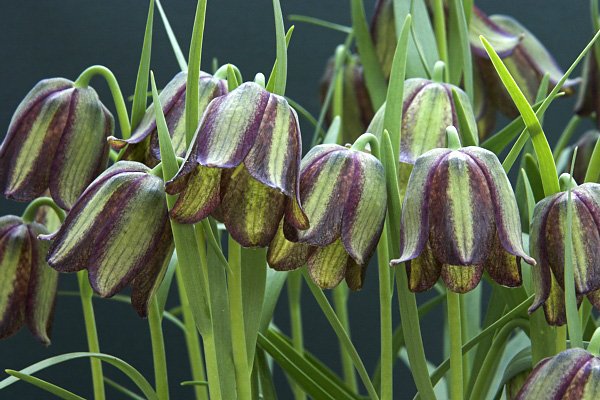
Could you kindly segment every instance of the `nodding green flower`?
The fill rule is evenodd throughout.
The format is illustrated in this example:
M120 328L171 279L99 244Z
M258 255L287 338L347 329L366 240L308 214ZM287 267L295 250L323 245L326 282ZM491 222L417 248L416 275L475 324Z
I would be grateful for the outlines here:
M471 132L477 132L477 124L468 98L464 92L459 88L450 84L436 82L420 78L412 78L406 80L404 85L403 110L401 128L401 137L399 161L410 164L414 164L417 158L424 153L432 149L446 146L446 127L451 126L460 126L456 111L456 107L452 92L454 89L460 98L466 114ZM386 104L384 104L377 112L367 131L380 138L383 131L383 122Z
M488 91L491 100L504 115L513 118L519 115L518 111L511 98L501 81L479 39L480 34L485 36L494 46L510 73L519 84L519 86L529 103L534 104L541 81L545 74L549 75L550 89L557 84L564 74L552 56L540 41L520 23L511 17L500 15L493 15L489 17L479 10L474 8L473 20L477 22L470 25L470 39L472 52ZM561 90L570 95L573 91L573 86L577 84L578 80L567 80Z
M309 275L316 284L323 288L331 288L336 286L345 278L350 288L356 291L362 287L367 264L379 240L383 227L386 211L387 200L384 169L381 163L370 154L336 145L321 145L312 148L302 161L300 181L300 196L311 225L307 230L299 230L284 221L269 247L267 258L270 266L277 270L289 270L298 268L307 263Z
M47 190L59 206L68 210L87 186L105 167L108 159L108 145L105 139L113 133L114 121L112 116L99 99L95 91L90 87L76 87L72 81L60 78L41 80L28 94L18 107L12 118L7 134L0 148L0 188L6 197L19 201L30 201L41 195Z
M521 227L517 205L511 185L499 161L493 153L478 147L466 147L458 150L434 149L418 158L409 180L402 210L401 228L400 259L392 260L392 266L406 261L410 289L417 292L427 290L435 284L440 276L450 290L461 293L468 292L477 286L485 269L493 280L502 285L513 287L521 284L520 258L531 264L536 262L523 251L521 240Z
M574 400L595 399L600 398L600 358L596 357L590 353L580 348L573 348L563 351L555 356L543 359L537 364L515 399L520 400L536 400L541 399L556 400L567 399Z
M48 263L59 272L74 272L87 269L92 289L102 297L110 297L130 283L132 288L132 303L140 316L146 316L149 301L158 288L166 271L174 247L169 220L163 180L151 173L149 168L138 162L121 161L109 168L90 185L77 201L57 233L43 238L53 240L48 253Z
M595 112L596 118L595 117L596 127L600 128L600 101L599 72L596 58L595 49L594 49L586 56L582 76L582 81L577 102L575 106L575 113L583 117L592 116Z
M566 321L564 294L564 280L565 248L567 224L568 196L567 192L561 192L543 199L535 207L530 230L530 252L539 263L533 270L533 280L536 296L534 303L530 309L531 313L542 305L549 325L563 325ZM597 254L600 243L600 184L586 183L572 189L572 214L573 268L576 294L579 300L585 295L596 308L600 310L600 265Z
M182 223L197 223L211 214L224 223L232 237L245 247L267 246L275 234L282 217L294 227L305 230L308 226L308 221L300 204L298 192L298 177L301 155L301 139L297 116L284 97L270 93L256 83L246 82L226 95L214 99L207 108L195 136L193 144L182 167L166 187L169 194L181 193L170 213L173 218Z
M48 243L38 240L38 235L48 233L44 226L35 222L25 223L21 218L14 216L2 216L0 220L0 339L5 338L15 333L25 324L38 340L46 345L50 344L50 337L58 279L58 273L48 266L45 259L48 248Z
M148 108L143 118L133 132L130 138L126 140L110 137L109 141L115 150L119 150L127 146L122 158L127 160L140 161L152 167L158 164L161 160L154 108L152 103ZM159 96L176 155L183 157L186 152L185 111L187 72L180 72L169 82L161 92ZM215 98L227 93L227 84L225 80L216 78L209 74L201 72L199 80L199 93L198 106L199 116L203 113L210 102Z
M342 143L352 143L362 134L366 131L368 126L374 115L373 107L367 89L364 78L363 68L357 55L351 55L344 64L340 73L343 74L343 98L342 125L340 129L342 133ZM335 62L332 57L327 65L325 73L321 81L321 102L323 102L332 81L334 73ZM332 107L330 107L327 117L330 123L333 118L332 111Z

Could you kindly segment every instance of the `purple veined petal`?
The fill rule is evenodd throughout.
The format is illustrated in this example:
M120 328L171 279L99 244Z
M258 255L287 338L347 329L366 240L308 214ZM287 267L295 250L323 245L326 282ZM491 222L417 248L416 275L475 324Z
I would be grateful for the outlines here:
M435 149L426 153L417 159L408 183L402 209L401 226L400 259L390 261L392 266L418 257L424 249L429 238L429 208L431 185L431 179L440 163L451 151L447 149Z
M496 234L494 237L493 242L489 256L484 265L485 270L489 273L490 277L498 284L508 287L517 287L522 284L521 267L521 258L506 251L501 244L500 240Z
M347 199L344 205L344 212L342 218L341 239L345 249L357 264L362 265L367 264L379 241L384 224L387 210L387 197L385 177L385 172L382 164L373 156L367 153L350 150L350 158L354 165L353 183L349 191Z
M222 170L219 168L210 168L198 165L192 173L187 175L185 179L180 181L185 183L180 195L177 200L170 213L175 220L181 223L196 223L209 216L221 204L220 191L222 176ZM167 192L174 187L167 186Z
M464 147L460 151L469 155L479 167L486 180L494 207L494 219L499 239L505 250L514 255L522 258L531 265L535 264L535 260L526 253L522 246L522 232L518 208L513 190L509 180L497 157L490 151L477 147Z
M448 289L457 293L466 293L474 289L479 283L483 274L484 267L480 265L455 265L443 264L441 268L441 277Z
M406 270L409 289L413 292L422 292L428 290L435 285L440 277L442 265L435 258L429 245L427 244L419 256L406 262Z
M52 164L49 186L53 198L62 209L70 209L79 196L97 175L97 171L106 167L108 156L106 138L113 133L114 125L114 120L109 113L108 119L104 107L94 89L88 88L77 88L73 92L69 115Z
M283 232L283 220L279 226L275 235L269 245L267 256L268 265L272 268L278 271L287 271L294 270L301 267L306 263L313 248L311 246L301 243L291 242L286 239Z
M561 326L567 323L566 316L565 293L561 286L558 283L554 274L550 274L550 288L548 296L543 305L545 317L548 324L554 326ZM578 307L580 302L580 296L578 296Z
M336 241L324 247L319 247L314 250L308 259L308 269L309 275L315 284L320 287L326 289L334 288L344 279L349 259L349 257L340 240Z
M22 224L9 225L10 221L2 221L7 222L0 237L0 339L13 335L21 328L25 320L25 314L29 281L31 270L32 251L31 238L26 225Z
M511 55L520 42L522 38L519 34L515 34L508 31L491 19L477 7L474 5L469 26L469 42L473 53L478 57L489 58L479 38L482 34L487 39L501 58L504 58Z
M600 397L600 359L593 357L583 364L579 370L575 375L568 386L563 398L574 399L595 399Z

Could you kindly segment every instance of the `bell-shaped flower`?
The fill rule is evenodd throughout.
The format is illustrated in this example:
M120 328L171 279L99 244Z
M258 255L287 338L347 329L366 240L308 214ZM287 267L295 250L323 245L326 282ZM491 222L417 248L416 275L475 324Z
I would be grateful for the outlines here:
M478 147L466 147L458 150L434 149L418 158L408 182L401 218L401 228L400 259L392 260L392 266L406 261L410 290L423 291L432 287L441 276L447 287L454 292L465 293L476 287L485 269L498 284L513 287L521 284L520 258L531 264L536 262L523 251L521 239L521 228L517 205L511 185L499 161L493 153Z
M534 303L530 309L530 313L543 305L547 321L552 325L563 325L566 321L564 293L565 244L567 240L567 222L568 196L567 192L561 192L543 199L535 207L530 230L530 253L539 263L533 270L533 280L536 296ZM596 255L600 246L600 184L586 183L572 189L572 212L573 269L576 295L580 301L585 294L595 308L600 309L600 261Z
M72 81L60 78L41 80L29 93L18 107L11 120L7 134L0 148L0 188L6 197L19 201L30 201L41 195L48 189L52 197L61 208L69 209L88 185L106 166L109 150L106 138L113 133L114 125L113 117L100 100L95 90L90 87L76 87Z
M340 129L342 133L342 143L353 143L359 136L365 132L374 115L373 107L366 86L363 69L358 56L352 54L347 60L340 72L343 76L342 103L342 125ZM335 62L333 58L328 61L325 73L321 81L321 102L324 102L328 90L331 84L334 74ZM332 106L327 112L327 117L329 124L334 117L332 114Z
M537 364L518 394L514 400L536 400L540 399L555 400L569 399L573 400L596 399L600 398L600 358L596 357L590 353L580 348L571 348L551 357L543 359Z
M350 288L356 290L362 287L367 264L376 247L382 231L386 212L387 199L384 169L379 160L370 154L336 145L321 145L313 148L302 161L300 181L300 197L311 225L307 230L300 230L284 222L269 247L267 258L270 266L277 270L289 270L298 268L307 263L309 275L316 284L323 288L331 288L336 286L345 278Z
M45 259L48 248L48 243L38 240L38 235L48 233L44 226L35 222L25 223L21 218L14 216L0 217L0 339L7 337L15 333L25 324L38 340L46 345L50 344L50 337L58 280L58 273L49 267Z
M44 238L53 240L49 250L48 263L59 272L74 272L87 269L91 286L101 297L110 297L130 283L132 287L132 304L141 316L146 316L149 301L158 288L166 271L174 247L168 215L163 179L151 174L149 168L138 162L121 161L109 168L92 183L76 202L58 232Z
M126 146L122 159L143 162L147 165L153 167L161 161L154 108L152 103L148 108L143 118L133 132L130 138L125 140L113 137L108 138L114 150L120 150ZM164 87L159 96L171 138L173 147L177 156L184 157L186 152L185 108L187 72L180 72ZM227 84L225 80L216 78L209 74L201 72L199 82L198 115L202 115L209 103L215 98L227 93Z
M424 153L432 149L446 146L446 127L451 126L459 126L458 116L456 111L457 107L452 94L453 90L457 93L465 110L471 132L477 132L477 124L467 95L459 88L453 85L420 78L406 79L404 86L403 109L401 128L401 137L399 161L408 164L414 164L417 158ZM380 138L383 132L383 122L386 104L384 104L377 112L367 131Z
M182 223L196 223L212 214L224 223L232 237L245 247L267 246L275 234L282 217L297 229L308 228L308 221L300 204L298 192L298 177L301 155L301 139L297 116L284 97L270 93L256 83L246 82L228 94L214 99L206 109L185 162L175 177L167 184L166 189L169 194L180 194L171 212L172 218Z

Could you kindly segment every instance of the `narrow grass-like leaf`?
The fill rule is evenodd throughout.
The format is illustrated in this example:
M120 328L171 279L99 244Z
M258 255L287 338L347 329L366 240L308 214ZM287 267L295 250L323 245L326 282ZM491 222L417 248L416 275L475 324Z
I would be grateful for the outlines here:
M178 263L176 254L174 253L170 260L169 265L166 272L162 282L157 292L156 297L160 313L163 314L168 296L169 294L173 278Z
M292 15L288 15L288 19L293 22L301 22L317 26L336 31L341 32L348 34L352 32L352 28L347 26L335 23L317 18L309 16L294 14L290 14Z
M277 77L278 71L278 62L276 58L269 76L269 78L265 87L267 91L274 93L275 88L275 84L277 80L276 75ZM295 28L295 26L291 26L288 30L285 36L286 50L289 45Z
M466 94L472 103L474 102L473 74L471 50L469 42L468 31L468 25L463 6L463 1L457 0L450 0L450 31L449 44L451 53L455 48L460 56L460 68L454 68L454 64L459 64L455 60L451 58L450 66L451 82L460 83L461 71L462 73L464 86Z
M131 115L131 129L134 130L137 126L145 114L147 102L148 82L150 67L152 40L154 11L154 0L150 0L150 2L147 19L141 55L133 98L133 101Z
M253 365L257 338L262 310L266 285L267 270L266 255L266 249L250 249L242 248L242 258L243 262L242 269L242 286L245 328L246 339L248 360L249 365Z
M567 146L572 137L576 131L579 125L582 120L582 118L577 115L573 115L569 121L567 125L561 134L557 143L554 147L553 154L555 161L557 164L560 156L563 151Z
M261 387L261 393L263 400L277 400L277 396L275 386L273 380L273 375L269 365L265 351L259 348L256 352L255 364L254 369L258 370L260 389Z
M287 49L284 22L281 9L280 0L273 0L273 8L275 21L276 43L276 67L275 69L276 73L273 88L273 93L283 96L285 93L287 78Z
M126 362L116 357L100 353L80 352L75 352L52 357L36 363L17 372L21 374L30 375L55 365L71 360L83 358L93 358L98 359L112 365L120 370L130 378L149 400L159 400L152 387L144 377L132 366ZM0 390L5 388L18 381L19 378L12 376L0 381Z
M195 16L191 41L188 60L188 72L186 88L185 116L186 138L186 142L188 149L192 141L199 121L198 101L199 103L199 85L198 85L200 73L203 41L205 23L207 0L198 0Z
M366 86L374 109L378 109L384 103L387 89L387 85L372 42L365 14L364 5L362 0L351 0L351 9L353 29L357 44L359 54L364 70Z
M161 17L162 22L166 32L169 39L170 44L174 53L179 66L182 71L187 70L187 62L170 24L166 14L161 4L160 0L155 0L157 8Z
M508 70L498 55L485 38L481 37L480 38L499 76L523 118L533 144L538 160L544 187L544 191L546 195L550 195L560 191L559 186L557 173L552 152L538 118Z
M390 135L393 154L395 160L399 160L403 106L404 88L404 84L406 72L406 66L408 51L408 43L410 31L412 23L412 15L408 14L403 23L397 43L396 49L393 60L389 83L387 91L384 119L384 127Z
M459 123L459 131L461 140L464 146L477 146L479 143L478 135L477 132L473 132L468 121L466 111L461 98L455 88L452 88L452 94L456 107L456 111Z
M104 377L104 381L107 385L111 387L126 397L130 399L137 400L144 400L144 398L138 395L132 391L128 389L122 385L106 377Z
M323 144L339 144L341 135L340 136L341 130L341 119L339 115L335 116L335 117L330 125L328 130L323 140Z
M208 382L206 381L184 381L179 384L182 386L208 386Z
M23 381L33 385L37 387L62 399L69 400L85 400L84 398L58 386L46 381L30 375L22 373L18 371L8 369L4 371L10 375Z

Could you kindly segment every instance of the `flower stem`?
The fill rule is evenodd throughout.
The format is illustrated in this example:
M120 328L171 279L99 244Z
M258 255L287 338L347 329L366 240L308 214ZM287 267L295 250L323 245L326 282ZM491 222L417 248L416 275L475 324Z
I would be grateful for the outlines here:
M462 334L460 308L460 294L447 290L447 296L448 316L450 339L450 348L451 398L453 400L463 400L463 367L462 344Z
M380 338L381 386L380 396L382 400L393 400L393 362L394 358L393 345L392 308L392 298L391 271L388 263L389 255L387 229L386 225L383 230L377 250L379 273L380 318Z
M237 385L238 399L243 400L252 400L252 388L250 376L251 371L248 364L248 359L244 319L244 313L242 291L242 269L241 246L229 235L229 253L228 259L231 270L228 281L228 289L230 308L230 319L233 348L233 354Z
M77 79L74 84L77 87L87 87L92 77L99 75L103 77L108 85L112 95L115 106L120 127L121 133L123 139L129 139L131 132L131 128L127 109L125 101L118 82L111 70L104 66L98 65L94 65L83 71Z
M301 353L304 351L303 331L301 305L302 277L299 271L293 271L288 274L287 283L289 308L292 336L292 340L294 348ZM302 388L293 381L292 382L292 389L295 400L306 400L306 395Z
M176 269L176 276L184 326L185 324L185 339L191 368L192 378L195 381L206 381L206 376L198 334L194 321L181 270L178 265ZM208 400L208 395L206 387L198 385L194 387L196 399L203 400Z
M446 33L445 12L444 7L443 0L434 0L433 8L434 7L433 13L434 15L434 31L439 55L441 61L448 65L448 53Z
M333 302L335 311L341 323L350 338L350 332L349 319L347 307L348 295L348 288L346 284L342 283L333 290ZM350 354L346 350L344 346L340 343L340 351L343 374L345 383L349 386L350 389L356 392L358 389L355 372Z
M77 275L81 298L83 313L88 344L88 348L91 353L100 353L99 339L98 338L92 300L93 292L88 280L86 270L81 270ZM94 397L95 400L105 400L105 391L104 386L102 364L101 360L94 358L90 358Z
M379 141L376 136L370 133L365 133L358 137L352 146L353 150L361 151L365 150L367 144L371 145L370 146L370 150L372 155L379 159L380 158L380 154Z
M32 201L27 207L22 215L22 218L25 223L30 223L34 221L37 212L40 207L47 206L51 208L55 213L61 222L63 222L65 217L65 213L51 198L47 197L41 197Z
M155 386L158 397L162 400L169 400L169 392L168 377L162 325L162 318L156 297L153 297L150 304L148 318L148 322L150 331L155 378Z

